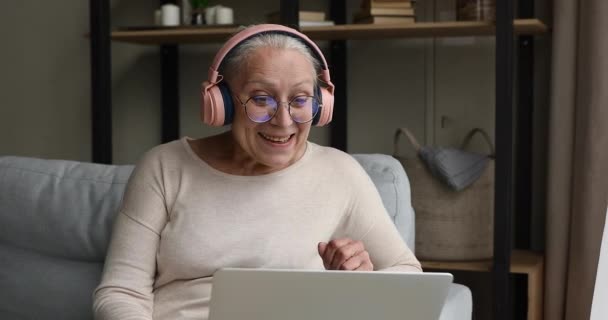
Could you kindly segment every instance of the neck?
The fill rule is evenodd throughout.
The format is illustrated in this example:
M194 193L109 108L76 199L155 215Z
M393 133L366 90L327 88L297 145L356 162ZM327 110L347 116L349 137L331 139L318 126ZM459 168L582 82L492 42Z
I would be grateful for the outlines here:
M265 175L285 168L270 167L256 161L246 152L240 146L233 137L231 130L218 135L198 140L197 146L192 146L195 151L199 156L203 160L215 169L229 174L246 176ZM297 159L299 159L305 153L303 152Z

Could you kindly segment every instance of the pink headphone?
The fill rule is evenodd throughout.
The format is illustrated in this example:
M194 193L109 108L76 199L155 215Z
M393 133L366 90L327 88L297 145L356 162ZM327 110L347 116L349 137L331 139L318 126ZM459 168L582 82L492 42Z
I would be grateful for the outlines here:
M327 124L331 121L333 108L334 96L334 86L331 82L327 63L321 51L316 44L305 35L293 29L281 25L267 24L263 24L248 28L236 34L228 40L216 55L210 68L207 81L203 82L201 90L201 120L205 123L212 126L221 126L229 124L232 122L235 109L230 91L223 79L218 70L223 60L230 51L244 41L259 34L270 32L275 33L280 33L292 36L300 40L309 47L318 60L322 62L322 72L319 79L328 87L317 86L314 93L319 95L322 104L318 113L313 120L313 124L317 126L322 126Z

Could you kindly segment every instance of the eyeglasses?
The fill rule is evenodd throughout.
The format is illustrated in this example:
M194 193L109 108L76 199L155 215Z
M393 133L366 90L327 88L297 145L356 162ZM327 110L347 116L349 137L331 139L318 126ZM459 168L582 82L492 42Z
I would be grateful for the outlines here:
M243 103L239 98L235 96L245 109L247 115L250 120L257 123L264 123L269 121L276 115L279 105L283 102L277 102L274 97L267 95L259 95L251 97ZM289 114L292 120L297 123L306 123L312 121L322 106L316 97L303 95L294 97L291 101L287 102Z

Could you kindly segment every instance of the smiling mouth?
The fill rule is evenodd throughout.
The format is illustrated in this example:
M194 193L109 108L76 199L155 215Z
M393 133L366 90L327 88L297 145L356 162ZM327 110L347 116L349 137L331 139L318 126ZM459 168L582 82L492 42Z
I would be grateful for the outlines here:
M295 134L293 134L286 136L273 136L267 135L263 133L259 133L260 136L264 139L271 142L275 143L279 143L281 144L289 142L294 135L295 137Z

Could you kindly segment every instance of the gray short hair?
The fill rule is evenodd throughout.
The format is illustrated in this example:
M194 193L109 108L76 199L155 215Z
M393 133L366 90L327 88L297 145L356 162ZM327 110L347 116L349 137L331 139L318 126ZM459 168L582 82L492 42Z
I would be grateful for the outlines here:
M321 65L317 58L312 53L310 48L300 40L288 35L274 32L269 32L260 34L246 40L235 47L223 60L219 69L219 73L223 75L226 80L230 80L234 78L238 72L243 66L249 56L257 49L267 47L281 49L292 49L297 51L303 55L306 59L310 61L313 66L315 74L314 79L314 84L317 85L317 76L321 70Z

